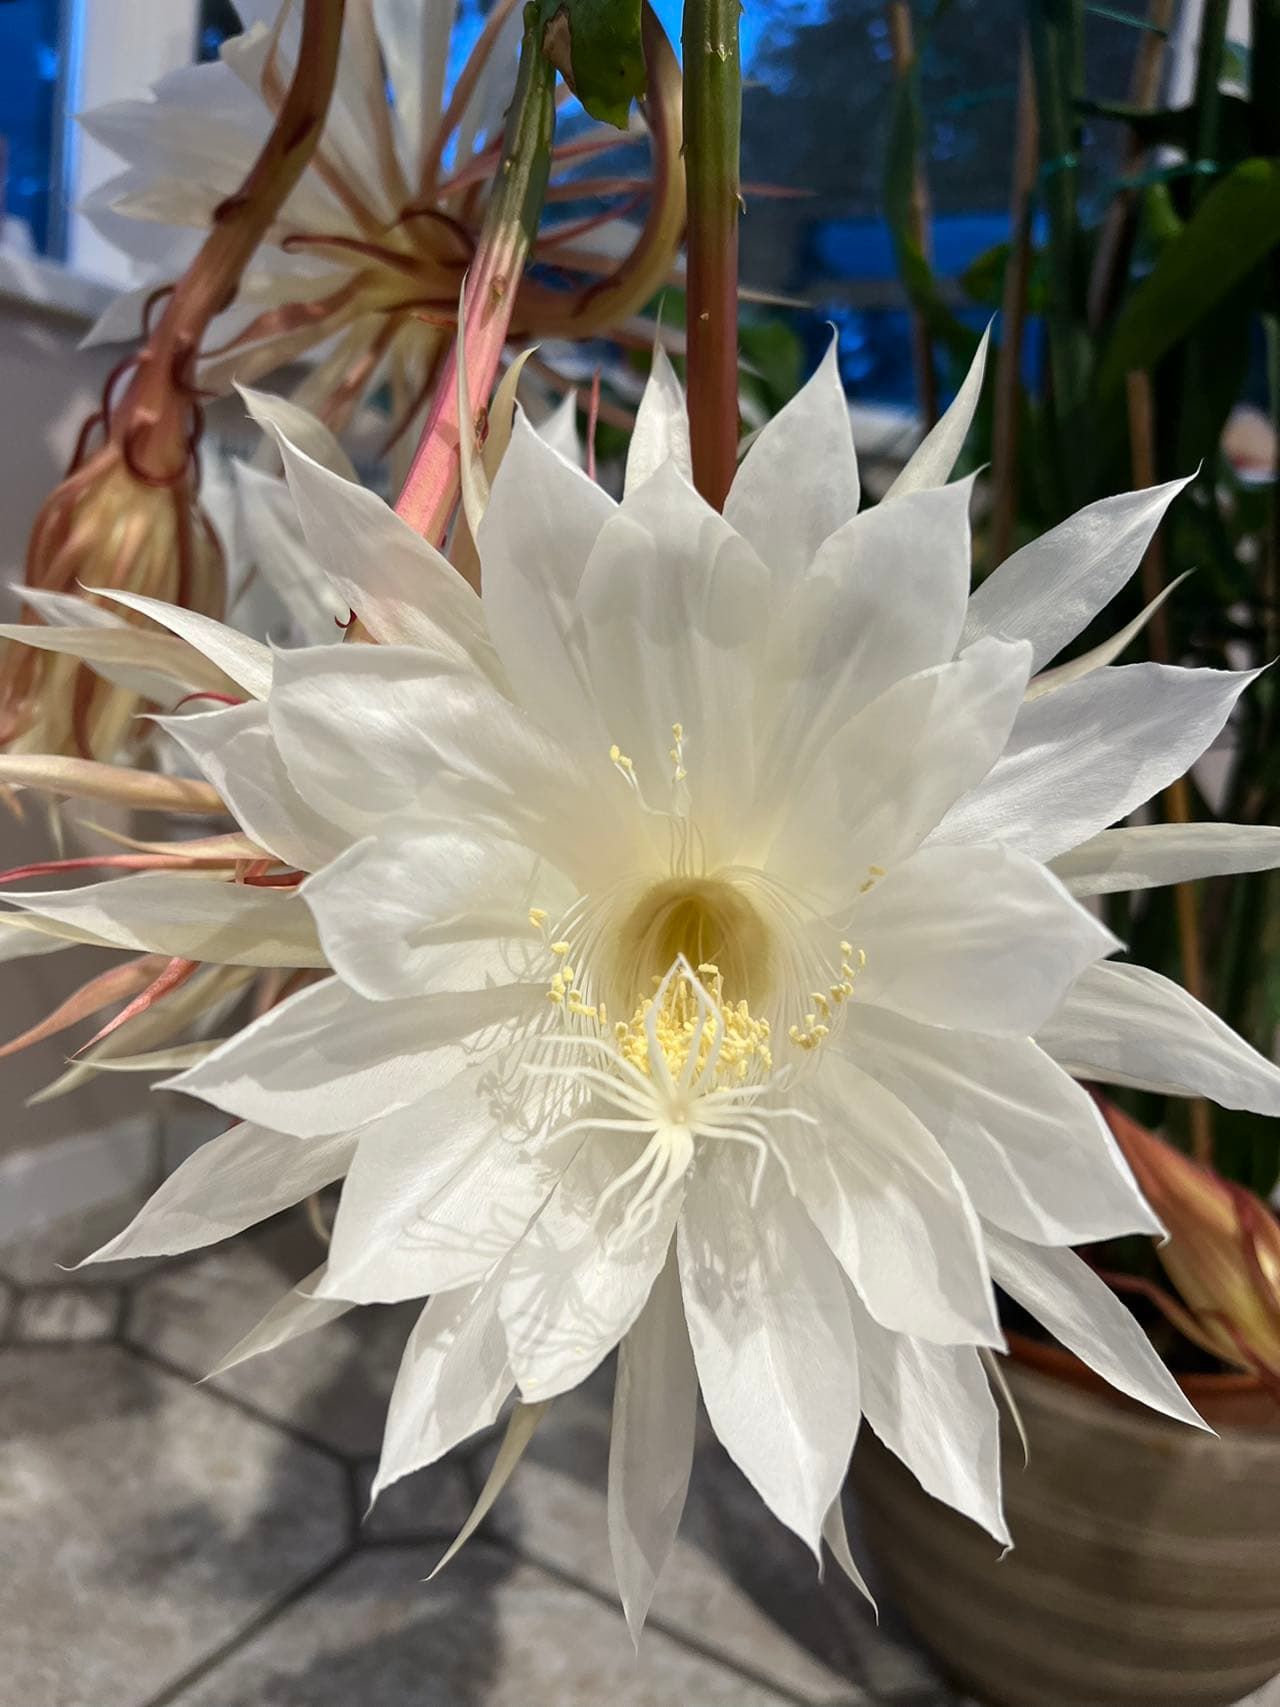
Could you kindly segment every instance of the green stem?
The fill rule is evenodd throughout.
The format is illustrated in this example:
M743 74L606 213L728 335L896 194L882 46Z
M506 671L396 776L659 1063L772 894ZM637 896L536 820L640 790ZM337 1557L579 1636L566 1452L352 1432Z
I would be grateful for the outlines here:
M438 543L447 527L460 490L460 435L476 426L458 421L458 359L465 354L470 395L478 411L487 406L516 302L517 290L540 220L549 174L555 122L555 70L542 48L537 8L531 5L525 10L525 27L515 89L509 110L501 157L465 289L466 351L460 352L457 338L441 371L419 447L396 506L397 513L427 538Z
M695 485L711 505L722 508L736 468L738 437L738 353L737 349L739 176L741 117L741 67L738 35L740 0L686 0L683 25L685 162L688 187L687 298L688 404Z
M1079 132L1076 103L1080 95L1079 73L1082 33L1080 0L1028 0L1028 22L1040 131L1040 190L1047 218L1047 320L1049 355L1065 508L1076 509L1086 498L1082 453L1090 441L1084 418L1088 350L1087 337L1075 305L1082 278L1078 193Z
M1220 83L1230 0L1204 0L1193 99L1195 118L1195 164L1219 161L1221 101ZM1192 180L1192 201L1197 206L1214 181L1207 173L1197 173Z

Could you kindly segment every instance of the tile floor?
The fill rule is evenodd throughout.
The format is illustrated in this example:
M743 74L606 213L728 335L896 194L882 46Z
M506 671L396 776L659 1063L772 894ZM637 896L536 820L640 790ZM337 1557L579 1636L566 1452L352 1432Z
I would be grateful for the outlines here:
M465 1515L485 1473L488 1441L400 1485L363 1518L386 1398L413 1312L363 1311L201 1386L196 1381L315 1259L315 1238L299 1213L217 1249L173 1262L64 1272L128 1217L121 1202L0 1250L0 1707L604 1707L873 1707L960 1707L889 1616L878 1631L858 1597L839 1579L816 1585L807 1555L774 1525L710 1438L701 1446L687 1517L637 1661L616 1608L604 1521L609 1385L603 1377L552 1409L512 1484L478 1537L434 1584L422 1582Z

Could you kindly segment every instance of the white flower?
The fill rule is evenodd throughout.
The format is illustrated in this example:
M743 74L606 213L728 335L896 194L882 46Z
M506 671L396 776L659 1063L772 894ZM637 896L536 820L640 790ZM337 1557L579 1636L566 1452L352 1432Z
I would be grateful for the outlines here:
M497 0L446 101L455 0L364 0L347 8L336 84L320 145L246 274L235 306L218 320L203 356L202 383L222 388L231 376L252 380L315 348L321 352L297 394L336 430L344 429L357 404L384 382L390 386L393 439L411 449L406 427L426 398L449 340L462 279L473 257L512 89L524 10L517 0ZM245 31L223 42L218 62L183 68L160 80L149 99L114 102L82 116L88 133L123 160L125 169L92 194L85 211L147 276L109 306L90 336L95 341L134 339L148 298L172 279L227 199L237 193L269 130L297 51L301 9L275 0L238 0ZM607 205L600 217L581 217L582 191L559 177L533 252L573 288L523 281L511 335L572 339L610 334L640 310L672 272L683 231L684 189L679 163L679 74L674 54L656 21L644 25L651 88L645 107L652 163L640 169L646 123L624 135L604 124L581 128L553 151L553 169L589 167ZM648 203L642 224L625 217L641 201Z
M274 653L185 614L150 607L243 687L245 704L168 723L281 877L267 889L162 872L16 901L34 926L145 951L244 965L331 968L173 1081L241 1121L186 1162L102 1256L171 1252L223 1237L342 1178L329 1259L237 1352L264 1350L356 1303L427 1297L391 1402L379 1488L444 1454L519 1396L499 1481L539 1413L621 1346L608 1497L622 1601L637 1632L684 1504L699 1391L722 1442L780 1520L851 1567L837 1500L862 1415L931 1491L1003 1539L996 1418L981 1355L1002 1344L993 1286L1000 1285L1118 1388L1179 1419L1197 1420L1128 1313L1069 1247L1156 1224L1076 1073L1280 1113L1280 1073L1166 979L1108 961L1117 944L1076 895L1280 862L1280 836L1237 829L1108 830L1190 764L1221 729L1249 675L1106 663L1030 680L1130 575L1174 488L1108 500L1014 557L969 600L969 483L946 484L981 378L981 365L885 502L859 515L855 460L833 356L747 453L722 518L692 491L682 398L662 357L644 399L619 505L518 421L477 533L484 599L377 499L280 439L309 547L376 642Z

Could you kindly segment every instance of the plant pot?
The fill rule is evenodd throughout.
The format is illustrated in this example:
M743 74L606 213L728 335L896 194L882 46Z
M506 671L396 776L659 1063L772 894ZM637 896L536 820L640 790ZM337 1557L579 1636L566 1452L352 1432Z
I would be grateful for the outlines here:
M1229 1707L1280 1672L1280 1411L1250 1376L1203 1377L1185 1382L1190 1397L1220 1434L1216 1438L1165 1420L1110 1394L1077 1360L1057 1349L1018 1341L1005 1369L1030 1439L1030 1463L1025 1469L1016 1430L1004 1425L1004 1502L1016 1548L1006 1557L982 1530L926 1495L902 1465L865 1431L854 1469L867 1536L894 1599L943 1668L969 1691L995 1707Z

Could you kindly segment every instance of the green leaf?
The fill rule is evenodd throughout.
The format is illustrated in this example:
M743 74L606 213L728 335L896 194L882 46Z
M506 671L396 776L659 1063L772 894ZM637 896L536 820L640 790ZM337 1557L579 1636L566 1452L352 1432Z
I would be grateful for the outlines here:
M591 116L625 130L632 104L646 92L646 71L641 32L641 0L539 0L538 16L543 26L542 48Z
M1099 370L1098 389L1102 398L1119 391L1129 370L1149 370L1172 347L1185 337L1280 241L1280 159L1253 158L1242 163L1209 190L1199 208L1177 236L1167 243L1150 275L1135 290L1119 316Z
M1076 107L1082 114L1123 122L1146 147L1175 147L1194 157L1197 146L1197 111L1192 105L1175 108L1143 108L1120 102L1080 100ZM1225 167L1247 156L1250 130L1250 104L1237 96L1223 95L1220 100L1219 119L1219 141L1223 158L1217 163Z

